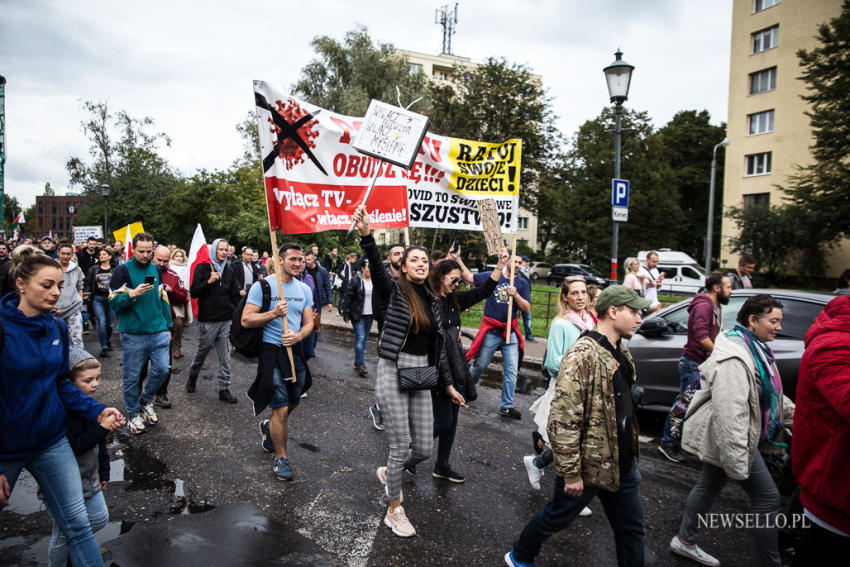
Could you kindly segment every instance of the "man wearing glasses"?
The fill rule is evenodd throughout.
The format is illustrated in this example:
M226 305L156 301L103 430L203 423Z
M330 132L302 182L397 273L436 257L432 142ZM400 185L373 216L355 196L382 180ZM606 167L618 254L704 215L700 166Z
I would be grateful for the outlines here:
M109 304L118 316L118 328L120 332L123 352L123 390L129 430L134 436L145 432L145 425L155 425L158 421L153 402L157 391L168 375L170 334L172 323L170 306L157 268L152 262L154 249L152 235L142 231L133 238L133 258L115 268L110 284ZM139 393L139 375L148 359L150 362L150 376L140 398Z

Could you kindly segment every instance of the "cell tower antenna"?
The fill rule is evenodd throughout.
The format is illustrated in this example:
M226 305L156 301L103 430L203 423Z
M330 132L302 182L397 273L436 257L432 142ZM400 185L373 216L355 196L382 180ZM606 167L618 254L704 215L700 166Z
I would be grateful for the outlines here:
M451 40L456 31L458 3L455 3L454 9L449 12L449 6L445 5L436 10L435 19L435 23L441 25L443 29L442 54L451 54Z

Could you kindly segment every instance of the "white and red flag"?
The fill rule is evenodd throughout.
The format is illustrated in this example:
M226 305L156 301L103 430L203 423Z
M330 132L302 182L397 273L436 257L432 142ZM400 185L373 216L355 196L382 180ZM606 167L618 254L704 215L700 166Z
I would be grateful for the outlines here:
M209 247L207 243L200 223L198 223L194 232L190 247L188 260L189 266L189 279L191 288L193 278L196 266L203 263L210 263ZM193 314L197 317L198 308L196 299L191 299Z

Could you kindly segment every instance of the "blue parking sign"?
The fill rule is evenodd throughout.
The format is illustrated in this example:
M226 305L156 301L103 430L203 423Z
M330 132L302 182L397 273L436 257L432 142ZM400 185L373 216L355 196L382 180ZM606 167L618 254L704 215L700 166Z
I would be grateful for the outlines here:
M628 207L629 201L629 191L630 183L628 180L618 179L612 179L612 207Z

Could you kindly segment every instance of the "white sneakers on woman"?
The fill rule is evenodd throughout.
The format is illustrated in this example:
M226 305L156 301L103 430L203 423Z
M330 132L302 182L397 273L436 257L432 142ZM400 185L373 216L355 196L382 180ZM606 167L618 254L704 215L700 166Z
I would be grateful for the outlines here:
M398 506L395 508L389 508L384 519L384 524L391 529L394 534L401 537L412 537L417 533L408 519L402 506Z
M669 548L672 553L688 558L698 563L711 567L719 567L721 562L714 557L705 552L695 544L686 545L676 534L671 541Z

